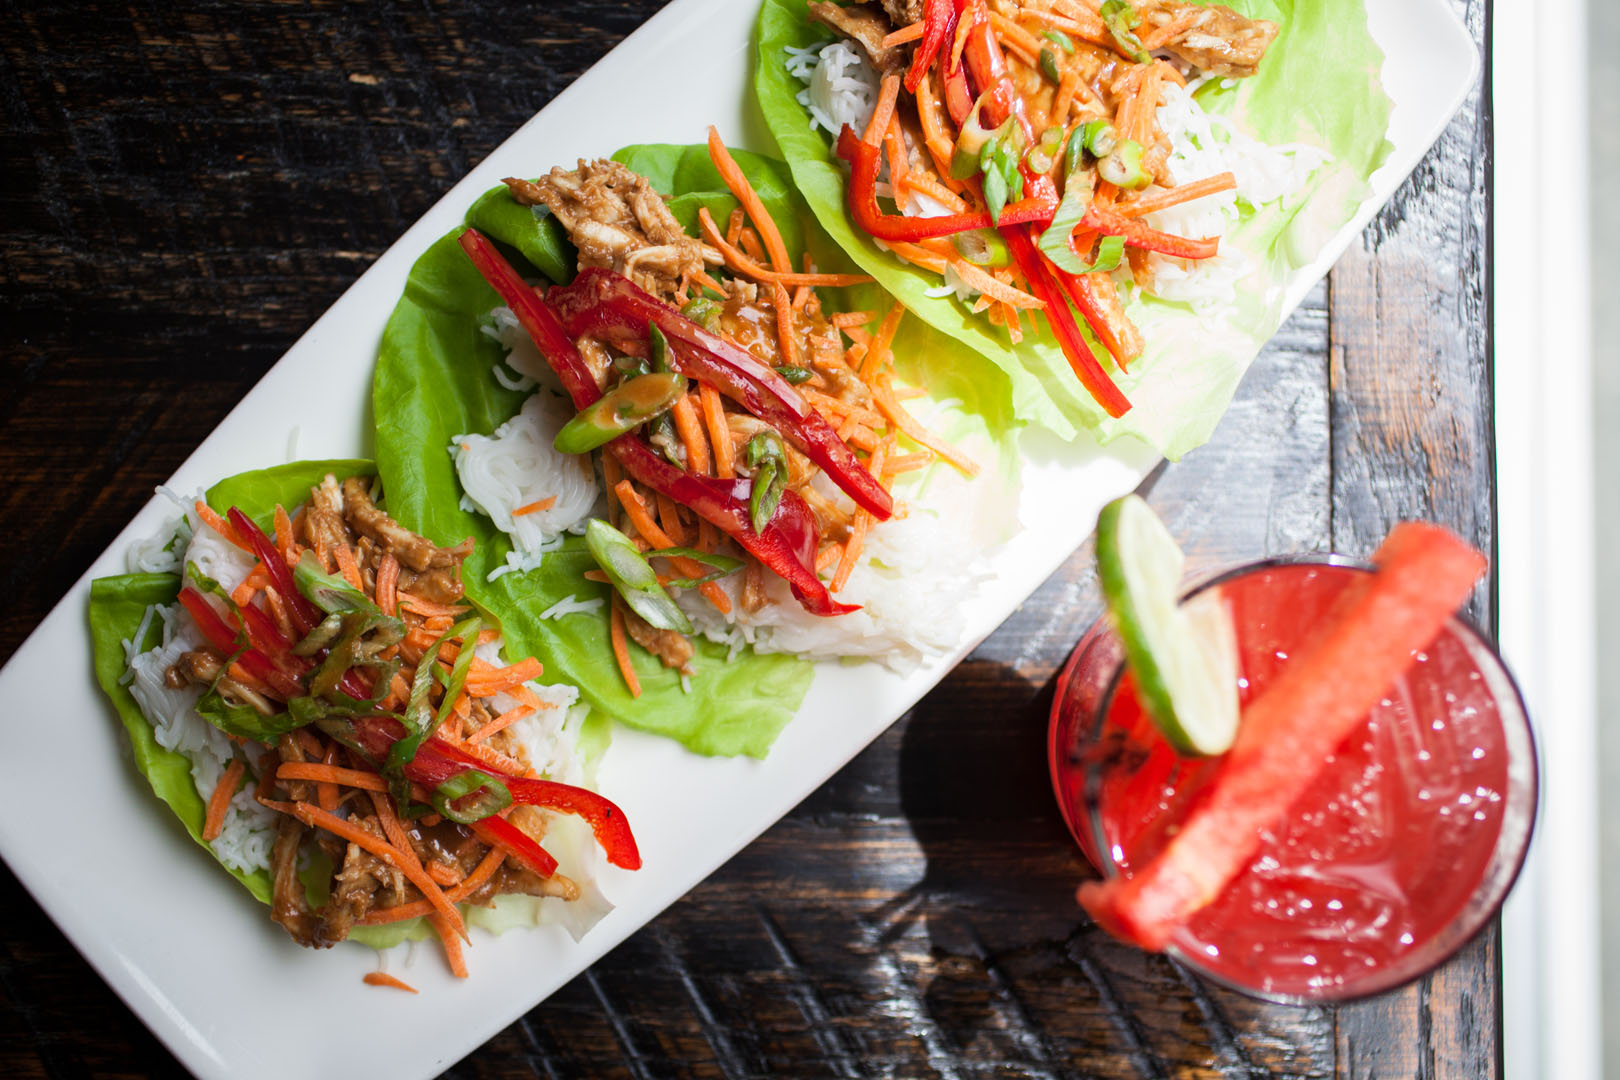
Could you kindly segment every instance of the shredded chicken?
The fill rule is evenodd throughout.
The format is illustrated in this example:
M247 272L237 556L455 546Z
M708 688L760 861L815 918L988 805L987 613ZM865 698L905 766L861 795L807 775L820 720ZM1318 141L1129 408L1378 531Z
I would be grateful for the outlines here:
M1139 0L1136 9L1141 19L1138 34L1145 37L1155 28L1188 19L1191 23L1159 46L1195 69L1218 76L1239 78L1252 76L1280 28L1273 22L1245 17L1222 5L1203 6L1178 0Z
M903 14L906 6L890 0L882 7L867 3L842 6L829 0L811 0L808 17L857 42L875 67L886 74L903 70L908 63L902 47L884 48L882 41L892 28L891 20L898 9ZM913 20L893 20L901 25Z
M709 263L718 264L721 257L687 235L662 198L646 179L611 160L581 161L573 172L557 167L536 182L507 179L508 186L518 203L546 206L567 231L578 252L578 267L606 267L622 274L653 295L670 300Z
M633 640L662 661L666 667L678 670L685 674L694 673L690 663L696 652L690 641L680 632L655 628L627 606L616 594L612 600L623 614L626 630Z

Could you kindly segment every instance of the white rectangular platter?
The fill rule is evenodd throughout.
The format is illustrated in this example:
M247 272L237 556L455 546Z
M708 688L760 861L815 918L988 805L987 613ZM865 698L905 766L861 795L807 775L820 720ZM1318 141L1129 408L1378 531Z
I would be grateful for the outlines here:
M620 730L603 769L600 783L634 822L646 866L636 874L609 871L602 887L619 906L577 945L558 927L474 939L471 980L460 984L429 953L407 972L420 997L380 993L361 984L376 957L360 946L319 953L300 949L182 831L131 766L126 741L93 682L85 613L91 577L123 572L128 544L158 530L170 512L162 499L148 503L1 671L0 855L109 984L190 1069L202 1077L431 1076L470 1051L662 911L816 788L925 694L1085 539L1103 502L1132 488L1156 462L1137 445L1028 442L1018 534L991 555L992 582L967 605L967 630L954 652L903 678L875 666L822 665L803 709L766 761L704 759L665 741ZM752 3L729 0L676 0L513 135L388 250L298 342L167 483L178 492L195 491L233 473L280 463L294 443L299 458L355 456L367 452L371 371L380 336L417 255L459 222L468 203L507 174L522 175L636 142L696 142L712 121L732 143L767 149L770 143L750 99ZM1478 68L1475 46L1444 0L1369 0L1371 30L1386 52L1384 82L1396 105L1389 136L1395 148L1356 217L1288 285L1291 311L1428 150L1472 85ZM75 761L75 783L89 801L54 822L49 837L33 829L31 809L56 803L62 760ZM691 72L679 95L638 94L638 72ZM255 975L221 996L216 978L221 957ZM266 433L265 417L296 417L286 430ZM318 380L326 389L319 397L301 392ZM39 680L46 669L70 677Z

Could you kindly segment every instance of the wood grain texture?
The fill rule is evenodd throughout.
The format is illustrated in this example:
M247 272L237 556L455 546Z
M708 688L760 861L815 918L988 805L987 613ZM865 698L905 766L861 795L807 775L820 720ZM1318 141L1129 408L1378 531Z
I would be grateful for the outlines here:
M45 1L0 5L0 302L6 394L0 400L6 607L0 614L0 658L6 658L163 479L342 290L454 181L660 5L659 0L498 5L485 0L135 3ZM1417 987L1351 1007L1297 1011L1206 987L1171 962L1113 943L1079 915L1071 894L1088 870L1065 834L1047 787L1043 741L1054 673L1099 606L1087 543L926 700L775 827L625 944L447 1073L450 1077L1238 1077L1469 1078L1498 1075L1499 1007L1494 931ZM1432 516L1489 549L1493 514L1485 301L1489 122L1477 92L1432 156L1260 357L1211 443L1152 477L1145 490L1201 569L1290 550L1367 552L1399 516ZM175 1075L179 1068L6 874L0 887L0 1075L50 1077ZM1479 41L1489 36L1485 4L1456 0ZM1482 589L1474 613L1489 621L1489 592Z

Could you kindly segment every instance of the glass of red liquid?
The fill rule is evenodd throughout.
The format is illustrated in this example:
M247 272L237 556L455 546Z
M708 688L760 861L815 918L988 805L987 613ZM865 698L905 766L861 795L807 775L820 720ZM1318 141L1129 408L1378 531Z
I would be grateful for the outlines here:
M1533 739L1523 699L1493 648L1470 625L1454 617L1368 715L1367 723L1341 745L1303 796L1263 837L1247 869L1176 933L1167 951L1214 982L1268 1000L1298 1005L1347 1000L1397 987L1437 966L1470 939L1497 912L1523 862L1536 810L1537 770ZM1091 862L1104 876L1128 875L1163 847L1219 767L1220 758L1183 758L1165 742L1137 702L1119 640L1104 618L1083 637L1059 677L1048 732L1052 781L1066 824ZM1231 607L1239 649L1239 695L1243 703L1264 689L1348 585L1368 567L1330 556L1274 559L1220 574L1182 596L1220 588Z

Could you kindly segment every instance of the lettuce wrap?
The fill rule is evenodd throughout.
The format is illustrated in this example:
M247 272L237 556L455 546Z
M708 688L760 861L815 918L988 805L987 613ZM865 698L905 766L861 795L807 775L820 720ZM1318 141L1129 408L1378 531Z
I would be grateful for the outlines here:
M1127 373L1121 373L1094 340L1092 350L1134 407L1112 420L1081 386L1044 321L1020 343L954 298L930 296L940 279L891 256L855 228L846 211L846 168L796 97L804 87L785 67L786 49L813 47L835 39L830 30L808 21L806 0L764 0L758 19L755 88L764 117L804 197L824 229L866 271L931 325L993 362L1010 380L1016 416L1070 439L1089 429L1103 442L1133 435L1172 460L1208 440L1250 362L1279 326L1286 283L1291 273L1313 260L1366 195L1368 179L1390 152L1385 135L1392 106L1379 81L1382 53L1369 34L1362 0L1229 0L1239 13L1277 22L1282 30L1253 77L1210 81L1195 96L1206 112L1225 114L1249 134L1268 144L1307 143L1333 154L1302 191L1261 207L1240 205L1243 214L1222 240L1223 250L1237 247L1254 258L1257 268L1239 287L1237 303L1219 317L1201 317L1188 305L1137 294L1125 311L1145 336L1146 348Z
M134 640L150 605L174 605L183 581L178 573L134 573L94 579L88 612L96 679L111 702L130 741L136 767L194 840L213 856L215 850L202 838L208 794L197 790L190 760L181 752L161 747L147 718L123 680L127 665L124 642ZM291 507L301 504L327 473L341 477L374 475L377 469L371 461L346 459L302 462L246 473L220 481L205 494L207 505L222 515L235 506L266 528L277 505ZM533 926L544 920L537 897L504 895L494 908L465 907L468 922L496 933L514 926ZM376 948L386 948L404 940L427 938L432 932L423 919L415 919L379 926L354 926L347 938ZM610 727L606 719L587 714L581 718L576 750L592 767L608 746ZM299 874L313 907L324 903L332 866L318 850ZM272 902L272 879L267 869L245 872L221 861L221 866L263 904ZM137 653L157 645L163 624L153 619L144 640L134 642ZM563 833L575 841L573 827Z
M698 754L763 756L802 702L812 677L812 665L790 655L743 651L728 659L728 647L695 637L697 672L684 689L680 675L637 647L630 650L643 693L631 697L614 663L605 602L597 611L544 619L538 616L565 598L606 600L610 587L582 578L595 564L581 537L570 537L533 571L487 575L505 564L512 545L485 515L465 509L449 447L457 435L488 434L518 412L528 393L509 389L495 374L506 352L484 329L500 301L456 243L460 228L437 242L418 260L384 334L373 386L377 462L395 517L409 529L440 538L475 537L477 549L464 565L467 596L500 620L510 650L542 659L549 676L576 684L596 711L643 731L674 738ZM1003 482L1010 484L1017 471L1011 442L1017 427L1008 379L974 352L916 319L905 319L894 347L899 376L951 404L944 414L926 417L941 434L994 447ZM525 275L566 283L576 256L554 219L514 202L503 187L483 195L470 210L466 221L494 240ZM737 204L707 156L706 147L630 146L614 156L668 197L675 216L695 235L700 205L724 222ZM826 273L856 269L809 214L783 163L739 150L733 154L778 224L795 261L806 249ZM874 285L822 292L826 306L882 311L891 303Z

